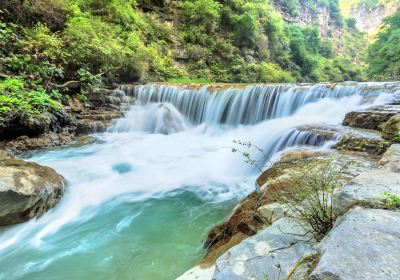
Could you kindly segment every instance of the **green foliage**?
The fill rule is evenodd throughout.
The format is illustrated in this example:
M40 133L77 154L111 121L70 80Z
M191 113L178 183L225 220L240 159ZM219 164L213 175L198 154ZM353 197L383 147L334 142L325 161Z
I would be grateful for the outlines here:
M79 79L79 81L81 81L82 86L84 89L97 88L101 86L102 85L102 81L100 75L94 75L87 70L82 68L77 71L77 72Z
M192 25L200 27L204 27L206 31L210 32L214 30L217 26L220 15L220 12L222 5L216 1L212 0L191 0L189 1L187 0L182 3L181 7L182 11L182 16L186 23Z
M194 79L186 77L181 77L183 78L174 78L168 79L168 82L171 83L179 83L184 84L186 83L205 84L213 82L206 78L194 78Z
M337 0L273 0L274 4L264 0L234 0L228 1L206 0L185 0L172 3L164 1L153 1L154 9L150 13L144 1L127 0L57 0L25 1L5 0L5 23L0 23L0 72L11 76L15 75L40 84L46 89L50 83L68 80L81 80L85 89L115 82L139 82L195 79L199 78L219 82L310 82L331 80L360 79L359 70L350 62L359 52L360 47L352 37L362 38L349 33L345 40L345 59L338 59L336 45L343 43L333 39L322 39L317 28L286 23L273 5L277 5L292 16L298 17L301 5L305 5L317 15L320 5L328 6L331 17L341 26L342 19ZM19 14L25 14L27 18L20 18ZM180 19L172 23L171 18ZM163 15L157 11L163 9Z
M398 133L394 135L394 140L393 138L394 142L399 143L400 143L400 133Z
M267 82L265 83L272 82L291 83L295 82L295 80L291 75L291 73L282 69L279 65L268 63L263 63L261 64L260 75L260 81L263 82Z
M400 207L400 196L391 193L385 192L383 193L385 205L388 207Z
M387 207L396 207L400 208L400 197L394 194L388 193L389 192L384 192L383 194L384 198L384 202Z
M0 117L5 113L12 111L19 111L32 114L39 114L48 111L57 111L61 109L61 106L51 98L42 87L37 87L33 89L28 89L26 85L23 80L19 79L7 79L0 82Z
M382 193L380 198L375 198L371 199L368 201L368 205L373 207L380 208L400 208L400 196L387 192L383 192L385 193Z
M384 20L384 24L381 31L378 35L377 40L369 47L368 52L369 69L368 73L370 77L381 77L385 78L396 77L400 75L400 54L399 50L400 40L400 9L396 14Z

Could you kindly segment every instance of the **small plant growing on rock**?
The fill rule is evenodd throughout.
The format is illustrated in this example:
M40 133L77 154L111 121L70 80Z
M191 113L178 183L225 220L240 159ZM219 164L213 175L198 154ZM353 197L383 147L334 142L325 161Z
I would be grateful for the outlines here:
M394 194L388 193L389 192L384 192L383 194L385 198L384 197L384 201L386 205L386 206L391 207L400 207L400 197Z
M295 217L302 221L305 227L312 231L317 240L322 239L331 229L338 215L335 211L333 205L333 193L335 188L340 185L344 178L343 171L343 163L337 158L330 157L323 159L313 158L304 160L304 164L291 169L289 167L284 179L278 180L278 184L282 184L281 188L278 188L282 198L282 202L287 205Z
M273 165L278 170L284 170L284 173L270 181L267 180L267 187L260 191L266 193L271 186L278 195L282 203L286 204L291 211L291 215L303 222L304 226L313 233L315 238L318 240L322 239L331 229L338 215L335 211L333 205L333 195L334 189L344 181L345 177L344 170L346 165L344 161L337 157L329 157L325 158L306 158L297 163L286 162ZM249 152L244 151L239 148L232 148L232 152L237 152L243 155L245 162L255 166L262 173L262 167L259 161L252 158ZM249 149L252 148L259 152L264 156L261 162L266 162L268 159L263 150L249 142L235 141L233 143ZM261 194L261 200L265 194Z
M391 193L385 192L384 192L380 198L376 198L370 199L368 203L370 207L371 206L377 208L383 208L387 209L396 208L400 208L400 196Z
M398 133L394 135L393 141L397 143L400 143L400 133Z

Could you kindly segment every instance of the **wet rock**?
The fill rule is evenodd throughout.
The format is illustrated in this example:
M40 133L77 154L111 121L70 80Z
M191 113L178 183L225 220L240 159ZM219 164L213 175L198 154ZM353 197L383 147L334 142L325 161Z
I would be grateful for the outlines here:
M389 140L395 140L396 135L399 135L400 131L400 114L395 114L397 115L392 116L389 120L382 125L382 137Z
M4 144L4 148L8 150L12 151L16 153L25 151L42 149L65 145L71 143L75 138L74 134L67 129L60 133L54 133L54 132L43 134L37 137L33 137L21 136L14 140L8 141Z
M400 213L396 212L379 209L353 209L336 222L334 227L330 233L326 236L318 246L320 253L320 259L316 268L311 274L309 279L316 280L338 279L339 280L373 280L377 279L384 280L400 279Z
M339 212L344 212L356 204L367 204L371 202L371 200L382 198L383 193L386 192L400 196L400 144L392 145L384 155L380 163L379 167L362 173L352 180L351 182L336 190L334 196L335 206Z
M400 112L400 105L383 105L379 106L375 106L368 109L367 110L351 112L347 113L343 122L343 125L352 127L368 129L381 130L382 124L388 121L391 117Z
M123 116L123 113L119 111L110 111L98 109L99 110L87 110L84 114L80 114L78 118L77 117L76 134L79 135L99 132L104 132L107 128L112 119L118 118Z
M324 126L326 127L307 125L309 126L303 126L296 128L300 131L309 132L313 134L319 141L315 141L319 144L337 138L339 131L337 126Z
M222 279L285 279L295 274L298 279L307 275L307 260L316 253L308 241L313 238L304 230L302 226L292 219L284 218L274 223L269 227L249 238L232 248L219 258L217 258L215 272L212 278L217 280Z
M26 221L31 218L40 216L55 205L61 198L64 192L66 184L65 180L62 176L58 174L52 169L35 163L29 162L13 157L1 150L0 155L0 225L7 225L14 224Z

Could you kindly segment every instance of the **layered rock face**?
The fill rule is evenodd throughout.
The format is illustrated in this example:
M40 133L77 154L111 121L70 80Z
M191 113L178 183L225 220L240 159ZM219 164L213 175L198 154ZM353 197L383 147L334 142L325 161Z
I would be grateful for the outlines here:
M56 204L61 199L66 187L66 180L52 169L35 163L23 161L8 154L0 149L0 225L8 225L23 222L35 217L39 217Z
M88 99L85 101L78 100L75 96L64 101L64 110L54 114L48 114L37 116L22 116L17 114L13 117L5 121L0 123L0 141L0 145L9 150L18 152L38 149L49 148L67 144L74 140L75 136L105 131L111 120L122 116L127 100L122 92L103 89L98 89L88 94Z

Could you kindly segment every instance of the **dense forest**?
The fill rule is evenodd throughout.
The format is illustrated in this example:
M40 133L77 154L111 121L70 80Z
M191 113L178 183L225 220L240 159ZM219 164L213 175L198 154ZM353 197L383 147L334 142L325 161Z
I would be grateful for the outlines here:
M354 19L343 17L338 0L272 0L191 0L177 1L155 0L44 0L33 1L23 0L3 0L0 9L0 73L1 77L0 88L0 109L3 113L17 108L34 113L51 108L55 110L59 108L57 101L63 93L57 85L76 80L80 85L79 94L90 88L122 82L142 82L159 81L182 82L303 82L363 80L377 76L391 77L398 74L400 56L396 47L399 41L399 13L385 20L385 25L374 43L368 48L364 34L357 29ZM378 1L367 0L374 5L383 4Z

